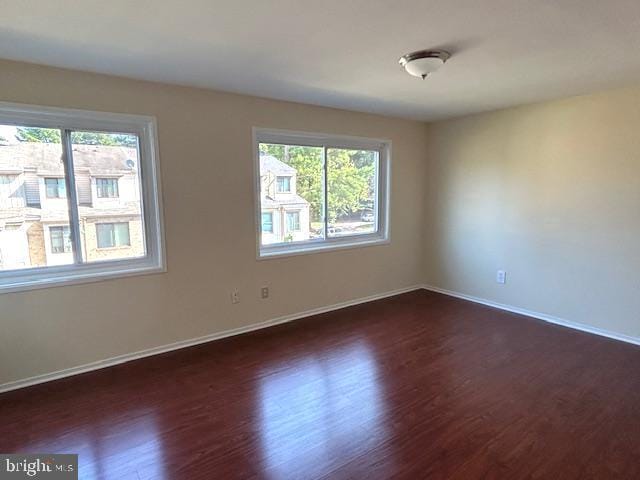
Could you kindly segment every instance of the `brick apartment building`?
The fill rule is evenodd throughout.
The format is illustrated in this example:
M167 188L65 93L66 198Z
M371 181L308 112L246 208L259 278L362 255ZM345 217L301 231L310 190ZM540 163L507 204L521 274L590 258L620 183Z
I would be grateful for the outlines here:
M0 270L70 264L73 260L69 229L69 211L62 159L62 151L60 143L0 142ZM118 146L88 145L73 145L73 153L80 222L80 241L84 258L89 262L110 259L118 259L142 256L145 252L141 208L137 149Z

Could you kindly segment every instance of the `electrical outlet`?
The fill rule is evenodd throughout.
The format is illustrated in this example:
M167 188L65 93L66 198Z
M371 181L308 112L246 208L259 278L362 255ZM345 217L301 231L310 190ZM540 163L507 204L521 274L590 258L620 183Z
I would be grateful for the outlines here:
M261 287L261 297L262 299L266 299L269 298L269 288L268 286L265 286Z
M505 284L506 282L506 271L502 270L498 270L496 276L496 282L500 284Z
M236 304L240 302L239 294L239 290L235 289L231 294L231 300L232 304Z

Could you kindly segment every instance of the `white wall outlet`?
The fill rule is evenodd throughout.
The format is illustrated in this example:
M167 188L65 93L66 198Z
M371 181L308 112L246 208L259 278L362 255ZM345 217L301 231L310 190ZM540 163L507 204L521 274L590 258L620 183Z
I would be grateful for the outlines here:
M231 296L231 300L232 304L236 304L240 302L239 291L240 290L236 289L232 291Z
M268 286L265 286L261 287L261 297L262 299L266 299L269 298L269 288Z
M506 271L502 270L498 270L496 276L496 282L500 284L505 284L506 282Z

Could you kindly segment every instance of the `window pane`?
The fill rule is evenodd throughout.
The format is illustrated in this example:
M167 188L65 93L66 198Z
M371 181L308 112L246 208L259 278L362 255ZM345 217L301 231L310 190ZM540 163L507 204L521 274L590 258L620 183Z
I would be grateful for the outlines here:
M45 185L47 198L66 198L66 184L64 178L44 178Z
M286 213L287 217L287 230L290 232L296 232L300 230L300 213L298 212L288 212Z
M273 233L273 213L271 212L263 212L262 215L262 231L264 232Z
M116 198L119 196L118 191L118 179L108 178L96 178L96 189L98 198Z
M260 197L262 214L271 214L271 220L265 224L264 215L262 217L261 245L289 242L302 242L324 238L323 147L315 147L260 143ZM294 208L298 219L292 224L290 224L286 212ZM289 228L290 225L297 228Z
M81 243L83 247L83 261L90 262L112 260L145 256L146 252L144 232L144 224L141 195L140 160L137 136L128 134L80 131L74 131L71 136L72 140L72 152L79 209Z
M97 240L97 248L111 248L115 246L114 237L113 224L95 224Z
M277 189L278 193L290 193L291 191L291 177L285 176L279 176L281 177L277 177Z
M378 152L374 151L330 148L327 151L327 170L328 236L333 237L375 233L377 229L377 190Z
M72 253L72 245L71 241L70 228L67 226L51 226L49 228L51 243L51 252L55 254Z
M56 233L55 227L69 225L69 215L66 194L60 130L51 129L4 125L0 125L0 270L8 270L68 264L74 263L70 240L63 232ZM59 243L54 250L53 238Z
M130 242L129 225L128 223L117 223L114 227L114 237L115 245L120 247L121 246L130 246Z

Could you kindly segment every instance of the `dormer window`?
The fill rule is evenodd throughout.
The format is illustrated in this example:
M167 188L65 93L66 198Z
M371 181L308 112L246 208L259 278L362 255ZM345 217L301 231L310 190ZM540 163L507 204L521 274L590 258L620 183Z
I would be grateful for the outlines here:
M117 178L96 178L96 190L98 198L119 198L118 182Z
M48 198L66 198L66 184L64 178L45 178L46 196Z
M291 176L278 176L277 179L277 193L291 193Z

